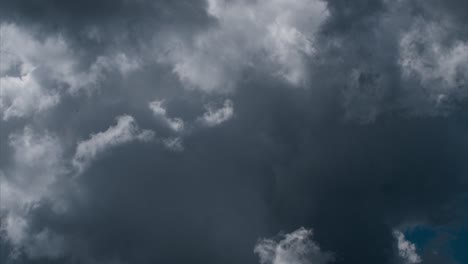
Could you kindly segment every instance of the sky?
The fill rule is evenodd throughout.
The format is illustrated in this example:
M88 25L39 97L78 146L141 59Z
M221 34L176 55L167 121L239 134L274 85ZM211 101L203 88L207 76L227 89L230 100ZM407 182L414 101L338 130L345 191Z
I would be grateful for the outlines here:
M0 262L8 264L148 264L158 263L249 264L468 264L468 15L467 0L81 0L0 0Z

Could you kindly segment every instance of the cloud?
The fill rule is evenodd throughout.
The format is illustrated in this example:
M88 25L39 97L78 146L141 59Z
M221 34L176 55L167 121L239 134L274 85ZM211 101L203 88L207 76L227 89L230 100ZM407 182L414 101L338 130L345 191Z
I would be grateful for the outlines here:
M3 121L15 117L21 117L45 110L57 104L59 100L58 91L44 88L38 79L39 75L36 70L45 62L50 67L56 64L60 64L64 61L68 60L67 56L67 48L63 39L56 37L51 37L42 42L35 39L25 30L11 24L0 23L0 30L1 41L0 46L0 55L2 59L0 66L0 108L2 112Z
M425 0L403 1L377 0L290 0L225 1L191 0L169 1L46 0L40 1L0 0L1 50L1 120L0 139L2 251L0 263L119 263L259 263L260 254L265 262L310 261L297 252L303 249L316 258L332 250L336 263L390 263L401 261L392 227L415 223L445 230L458 228L466 216L468 140L465 65L467 34L466 2L458 0ZM419 239L411 242L424 262L444 263L461 257L451 247L458 239L442 239L433 245L419 244ZM314 226L314 234L298 231L259 241L256 256L251 249L258 239L281 230L292 230L299 226ZM20 255L14 261L6 257L16 251Z
M166 110L162 105L164 101L160 100L156 100L149 103L149 107L150 109L153 113L153 115L159 119L172 130L176 132L180 132L183 131L184 127L184 122L182 119L178 118L172 118L167 116Z
M79 80L72 80L69 82L72 86L72 90L76 90L80 88L86 87L93 84L97 86L98 81L103 78L105 74L109 72L116 71L122 75L126 76L140 68L142 63L140 59L132 57L124 53L118 51L114 53L109 55L101 55L97 57L95 61L90 67L90 72L86 73L82 73L77 76L79 78L83 77L85 81L83 82Z
M35 79L33 69L29 72L19 77L9 77L11 76L0 77L1 86L0 91L1 96L0 99L0 108L3 114L3 120L6 121L14 117L22 117L33 114L35 112L41 112L55 105L59 102L59 96L57 93L45 91Z
M410 264L421 263L422 260L416 251L416 246L412 243L406 239L403 233L399 231L394 231L394 236L397 240L397 244L398 252L399 255L403 260L405 264Z
M454 102L464 100L468 95L467 86L468 88L468 42L459 39L452 41L448 45L443 44L446 40L447 28L449 25L417 19L409 29L403 35L400 41L400 53L399 62L402 68L404 79L410 82L413 87L407 87L410 89L420 91L419 97L429 105L428 110L424 109L422 104L422 109L415 109L416 112L427 112L430 114L446 113L453 110Z
M213 108L215 107L211 104L210 104L206 106L206 111L203 115L203 116L199 118L204 125L211 127L216 126L227 121L233 117L234 115L234 108L233 104L231 100L225 100L221 108Z
M9 145L13 151L13 161L9 168L3 172L6 174L2 179L7 181L1 188L6 188L2 194L8 194L2 201L1 205L8 208L17 207L22 207L19 205L15 206L16 203L23 204L31 203L40 199L47 193L48 186L54 181L58 174L64 171L62 156L62 147L58 138L45 132L44 134L35 132L31 127L25 127L22 132L16 133L9 136Z
M176 35L168 33L168 47L159 55L159 61L171 64L174 72L187 87L199 89L208 92L228 92L234 89L244 72L253 69L264 70L272 76L277 76L295 85L303 85L307 80L307 59L315 54L314 43L314 35L322 22L327 18L328 14L325 3L317 0L301 0L287 1L283 0L267 1L239 1L209 0L207 8L207 13L218 22L213 26L195 35L192 39L185 41Z
M447 115L455 110L466 100L467 82L466 74L467 64L467 44L466 33L461 32L454 7L462 4L458 1L444 5L437 1L375 1L371 4L364 0L352 7L340 2L328 1L328 7L332 15L324 25L323 30L326 34L320 36L317 47L318 52L324 60L310 66L317 72L325 73L328 68L334 71L323 82L341 86L342 102L347 119L364 123L373 122L381 116L396 113L407 116ZM321 76L315 75L314 80L320 82Z
M105 131L90 135L89 139L81 141L78 143L73 160L73 165L82 172L97 156L111 148L133 141L139 141L146 142L152 140L155 135L153 131L139 128L134 118L128 115L123 115L116 118L117 124L111 126Z
M167 138L162 140L164 146L170 150L175 151L182 151L184 150L182 138L178 137L170 137L172 138Z
M37 31L29 30L12 23L0 23L1 46L0 53L2 60L0 67L0 110L2 110L2 117L4 121L14 118L26 117L51 108L59 103L61 98L64 93L76 94L83 90L90 92L94 91L107 72L116 71L125 76L139 68L141 62L121 52L97 56L89 66L89 70L82 70L78 56L72 49L62 35L58 34L45 35L41 40Z
M37 133L31 127L27 127L21 132L10 135L9 144L13 151L13 163L0 176L0 193L1 197L0 210L1 221L0 230L1 237L13 245L14 250L9 255L13 259L23 252L32 258L43 256L54 257L63 254L59 236L47 230L31 230L30 214L42 199L51 199L54 211L58 212L64 209L65 204L61 201L56 199L52 186L58 178L66 173L65 165L62 158L63 152L60 142L56 137L47 133Z
M312 231L304 228L301 228L288 234L281 236L281 240L277 241L272 239L262 239L258 241L255 247L254 252L259 256L261 264L324 264L333 262L334 258L332 253L328 252L323 252L315 242L311 240L312 235Z
M9 252L8 259L11 261L17 261L24 254L30 259L35 259L46 258L55 259L63 256L66 252L64 243L65 241L63 237L47 229L43 229L39 231L33 231L27 215L20 215L11 213L2 217L2 223L0 231L4 239L13 245L13 250Z

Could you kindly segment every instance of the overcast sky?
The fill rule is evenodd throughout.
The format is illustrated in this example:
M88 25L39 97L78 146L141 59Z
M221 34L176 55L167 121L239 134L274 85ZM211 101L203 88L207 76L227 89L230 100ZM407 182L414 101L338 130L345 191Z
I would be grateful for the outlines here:
M40 0L0 0L0 262L7 264L177 264L181 263L219 264L468 264L468 0Z

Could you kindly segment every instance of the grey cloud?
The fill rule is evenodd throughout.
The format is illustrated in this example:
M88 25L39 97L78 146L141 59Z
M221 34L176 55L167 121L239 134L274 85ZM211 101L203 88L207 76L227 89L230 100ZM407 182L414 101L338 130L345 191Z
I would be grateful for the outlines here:
M346 110L348 118L365 122L373 121L380 116L397 112L409 115L441 115L454 110L465 100L466 82L465 69L467 64L464 56L466 43L465 34L454 35L453 32L459 32L451 14L442 12L435 16L436 6L420 1L360 1L349 3L342 1L328 2L328 8L332 14L323 27L324 37L321 42L321 53L324 57L323 66L334 71L333 75L338 76L343 94L343 105Z
M5 169L4 173L0 178L0 190L1 198L0 211L2 218L0 229L1 238L11 244L13 248L9 255L14 259L23 251L29 256L34 257L40 256L53 257L60 256L62 253L60 245L62 238L44 229L37 233L30 232L31 224L29 220L30 211L43 199L51 199L56 201L52 205L54 211L62 210L64 204L59 200L55 200L56 195L51 187L56 182L58 178L66 173L65 163L62 159L63 150L59 140L56 136L45 133L38 133L27 126L21 133L11 134L9 142L14 154L12 165Z
M163 144L169 149L175 151L181 151L184 149L183 145L182 138L178 137L169 137L171 138L167 138L163 139Z
M260 68L266 68L273 76L277 76L297 85L303 85L307 80L307 71L304 57L314 55L314 34L328 14L325 4L321 1L315 0L304 0L302 1L276 1L272 2L262 1L208 1L207 13L217 21L216 25L198 33L186 41L176 34L167 34L168 45L174 47L158 56L160 61L172 65L174 71L186 86L209 92L228 92L234 90L245 71L255 67L260 64Z
M124 53L108 54L96 56L95 60L91 62L88 69L81 69L79 65L79 57L70 46L70 43L59 34L48 35L43 39L37 37L35 29L29 29L10 23L0 23L0 34L2 38L0 54L2 58L0 73L1 82L0 107L3 113L3 120L26 117L47 110L59 104L61 97L68 93L76 95L84 90L85 93L93 93L108 72L117 71L124 76L140 67L140 63L136 58L131 58Z
M164 101L156 100L149 103L149 107L152 112L153 112L154 116L164 123L172 130L176 132L180 132L183 131L184 127L184 122L182 119L178 118L177 117L173 118L167 116L166 109L162 106L163 102Z
M2 118L16 97L15 114L2 121L0 130L1 202L2 235L0 261L9 263L260 263L253 251L259 238L275 236L280 229L292 235L299 226L314 228L313 240L299 239L309 245L321 245L317 257L332 251L336 263L398 263L400 259L393 231L408 223L438 228L459 225L466 219L468 136L466 102L465 49L467 38L462 1L282 1L80 1L44 1L40 2L2 1L0 11L3 28L11 30L2 41L2 53L7 46L17 55L9 57L1 55ZM421 259L428 263L441 260L429 252L415 244ZM184 122L184 131L175 131L168 126L176 117ZM158 118L147 105L159 97L164 104L156 104ZM19 84L5 93L7 76ZM74 177L74 163L85 166L79 177ZM158 134L152 142L145 141L148 130ZM286 238L279 236L266 245L279 245ZM447 239L428 247L437 249L447 244Z
M154 137L155 133L150 130L140 129L132 116L127 115L123 115L116 118L117 123L106 130L105 131L90 135L89 139L78 142L75 154L73 160L73 164L80 171L86 168L89 164L92 161L100 154L110 148L133 141L141 141L146 142L151 141Z
M206 112L204 112L202 117L198 119L204 124L211 127L212 126L216 126L231 119L234 115L234 106L232 101L230 100L225 100L223 104L220 108L216 108L211 104L210 104L206 106Z

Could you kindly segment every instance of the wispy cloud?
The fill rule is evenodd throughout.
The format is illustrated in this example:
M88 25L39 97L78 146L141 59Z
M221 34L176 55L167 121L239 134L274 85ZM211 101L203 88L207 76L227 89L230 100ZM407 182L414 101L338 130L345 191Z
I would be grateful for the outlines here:
M84 170L89 164L91 162L100 154L111 148L133 141L141 141L146 142L152 140L156 134L152 130L140 129L133 117L128 115L123 115L116 118L116 124L110 127L105 131L90 135L88 139L79 142L73 159L73 165L80 171Z

